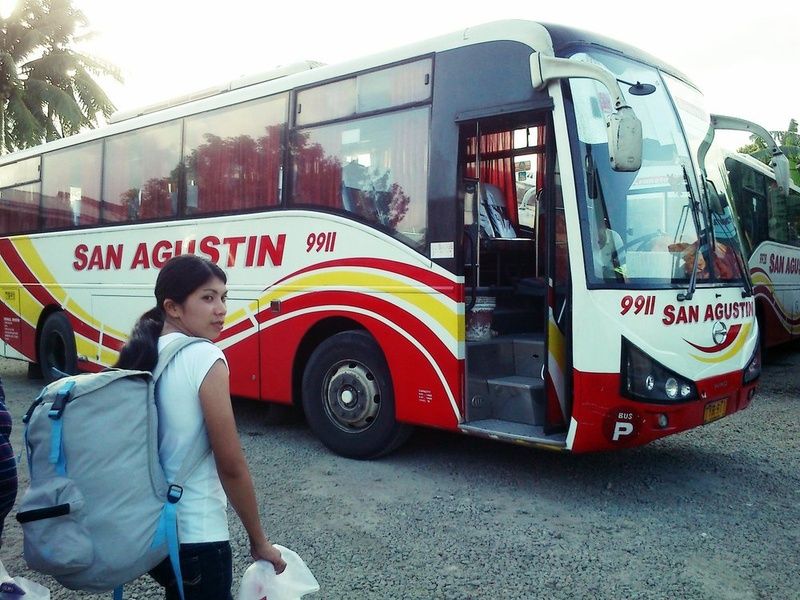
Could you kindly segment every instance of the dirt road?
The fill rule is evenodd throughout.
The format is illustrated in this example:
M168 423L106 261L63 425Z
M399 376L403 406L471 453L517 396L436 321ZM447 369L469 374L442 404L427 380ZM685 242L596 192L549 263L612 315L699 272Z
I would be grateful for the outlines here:
M273 540L297 551L306 560L323 588L315 598L336 599L518 598L765 599L800 599L800 351L770 354L756 399L749 409L708 426L629 451L585 456L551 453L433 431L419 431L398 452L375 462L358 462L331 455L301 422L279 427L264 425L264 407L251 402L235 403L241 438L257 483L265 524ZM27 380L24 364L0 359L0 370L15 420L14 443L20 449L21 417L42 384ZM88 598L24 568L20 527L10 518L0 556L8 571L49 585L54 598ZM232 515L231 522L237 580L249 563L243 531ZM162 598L156 587L144 577L126 588L126 598ZM27 468L23 463L21 497Z

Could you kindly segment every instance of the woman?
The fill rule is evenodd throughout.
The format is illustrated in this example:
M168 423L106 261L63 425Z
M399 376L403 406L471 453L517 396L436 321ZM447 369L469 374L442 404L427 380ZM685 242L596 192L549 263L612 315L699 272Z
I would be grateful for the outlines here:
M253 484L240 444L231 404L227 363L223 352L211 343L195 343L183 348L166 368L157 383L159 426L159 454L168 480L176 475L182 460L199 432L206 430L212 451L187 479L177 510L180 536L180 562L186 600L231 599L232 559L226 515L227 496L236 511L249 537L251 555L256 560L263 559L272 563L277 574L287 566L279 552L268 540L261 526ZM169 260L160 271L155 286L156 307L141 316L120 354L117 367L152 371L156 365L159 353L172 341L184 335L214 340L221 333L226 312L226 275L217 265L201 257L183 254ZM178 599L178 587L168 558L149 573L166 591L166 600Z
M18 487L16 460L10 441L12 426L12 419L6 407L2 380L0 380L0 548L2 544L2 535L4 522L6 517L12 509L16 498Z

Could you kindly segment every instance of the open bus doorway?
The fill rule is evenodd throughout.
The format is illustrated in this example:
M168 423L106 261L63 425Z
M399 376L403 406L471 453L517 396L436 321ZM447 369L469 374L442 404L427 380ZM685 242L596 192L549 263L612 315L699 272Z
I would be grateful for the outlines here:
M564 440L571 407L567 401L569 324L569 272L566 229L555 151L548 115L527 113L462 124L461 132L461 170L464 198L465 249L464 254L467 388L464 431L532 443Z

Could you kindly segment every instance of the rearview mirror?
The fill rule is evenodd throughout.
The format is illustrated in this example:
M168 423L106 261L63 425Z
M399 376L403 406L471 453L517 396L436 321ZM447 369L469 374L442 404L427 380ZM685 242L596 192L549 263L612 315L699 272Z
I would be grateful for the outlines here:
M612 167L615 171L630 172L639 170L642 162L642 124L630 107L621 107L614 113L610 114L607 120L607 128L609 148L609 155Z
M572 78L586 78L598 81L604 85L611 95L615 110L606 120L610 159L612 168L616 171L636 171L641 167L642 155L642 125L631 107L627 105L616 78L606 69L598 65L545 55L540 52L533 52L530 58L531 81L534 88L538 90L544 89L549 81Z
M784 196L788 196L790 187L790 166L788 158L783 153L774 155L769 163L774 172L779 194Z

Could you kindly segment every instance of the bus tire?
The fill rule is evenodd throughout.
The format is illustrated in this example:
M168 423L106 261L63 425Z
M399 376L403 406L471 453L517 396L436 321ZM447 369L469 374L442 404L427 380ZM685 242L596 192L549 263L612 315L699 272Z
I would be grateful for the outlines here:
M312 430L330 450L343 456L356 459L374 458L392 451L406 440L411 431L410 426L396 422L393 387L389 370L383 353L373 338L365 331L345 331L332 336L320 344L311 355L304 371L302 387L302 402L308 424Z
M48 316L42 328L39 340L38 351L38 357L42 375L47 383L61 378L65 374L69 375L77 373L77 357L74 332L65 314L59 311Z

